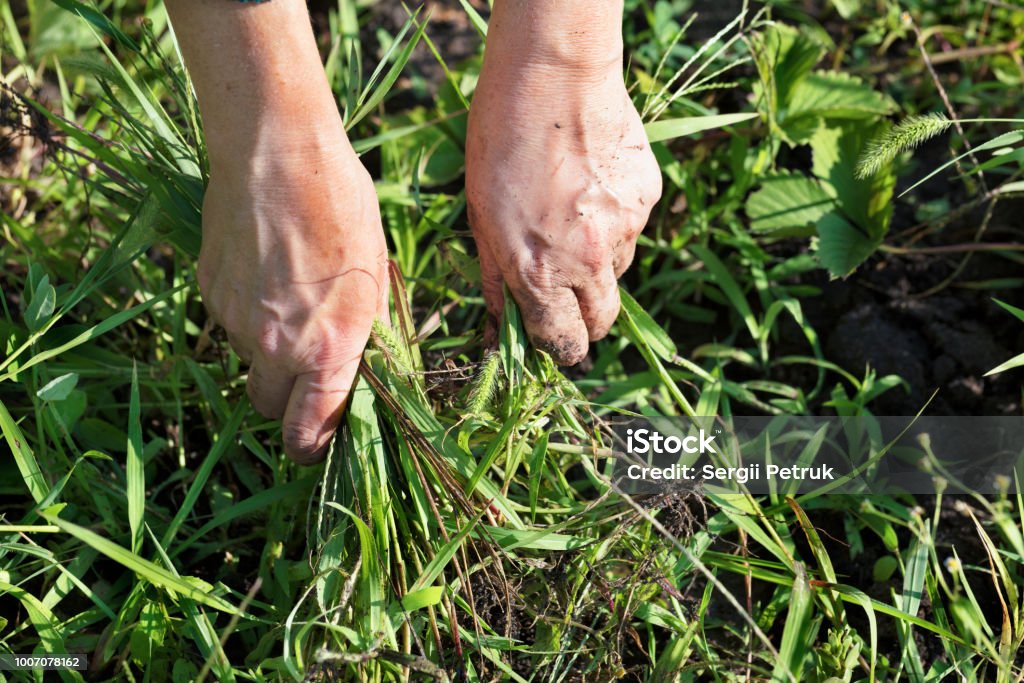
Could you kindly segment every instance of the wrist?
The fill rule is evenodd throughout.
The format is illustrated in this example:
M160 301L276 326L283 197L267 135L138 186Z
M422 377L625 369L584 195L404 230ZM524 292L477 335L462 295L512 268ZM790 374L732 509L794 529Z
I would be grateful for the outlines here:
M329 179L333 182L342 182L360 172L365 172L359 159L347 138L336 113L333 118L324 117L305 125L298 125L294 117L287 117L281 120L265 118L257 125L246 126L247 134L236 136L240 141L233 145L224 145L222 140L208 145L211 178L252 187L290 185L317 180Z
M330 151L331 155L341 150L354 154L347 139L338 110L329 93L318 102L308 92L292 97L278 94L243 103L234 103L229 107L221 107L214 113L204 113L203 122L207 151L212 167L243 163L247 158L266 155L283 156L299 156L313 152Z
M622 22L623 0L495 0L484 60L503 70L523 70L541 72L568 72L576 79L583 81L605 78L611 72L621 72L623 60Z

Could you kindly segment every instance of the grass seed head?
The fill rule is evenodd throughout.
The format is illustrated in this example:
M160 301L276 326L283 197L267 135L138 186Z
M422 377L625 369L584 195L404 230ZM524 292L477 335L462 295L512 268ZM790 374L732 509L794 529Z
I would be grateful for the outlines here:
M946 130L953 122L940 113L934 113L926 115L910 117L868 144L857 165L856 176L862 180L874 175L883 167L889 164L900 154L916 147L926 140Z
M468 414L479 417L489 407L498 385L498 372L500 365L500 355L496 352L491 352L486 357L470 391L468 405Z

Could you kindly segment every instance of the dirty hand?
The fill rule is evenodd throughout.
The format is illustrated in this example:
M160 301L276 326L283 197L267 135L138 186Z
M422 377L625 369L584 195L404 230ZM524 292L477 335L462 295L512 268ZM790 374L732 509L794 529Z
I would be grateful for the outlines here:
M226 329L232 348L250 364L247 387L254 409L270 419L283 418L284 451L295 461L308 465L321 459L349 394L373 322L384 302L387 252L374 186L343 134L339 120L336 134L314 134L297 141L262 141L253 151L220 156L211 166L211 180L203 210L204 237L197 275L204 301L213 318Z
M538 48L530 59L532 45L508 45L500 39L502 22L523 23L513 16L517 6L506 2L504 16L497 4L480 81L470 111L467 144L467 195L470 223L479 251L484 293L491 315L499 315L503 307L503 284L507 285L519 306L531 341L563 365L577 364L586 356L589 342L606 336L621 307L616 280L632 262L636 241L661 193L661 175L638 115L623 84L621 60L607 42L600 46L594 64L564 63L558 55Z

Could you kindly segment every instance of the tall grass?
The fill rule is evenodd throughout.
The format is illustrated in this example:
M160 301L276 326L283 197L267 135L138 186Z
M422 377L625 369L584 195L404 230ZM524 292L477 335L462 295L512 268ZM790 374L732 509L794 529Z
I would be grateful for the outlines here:
M805 268L797 258L773 263L742 225L742 201L780 142L761 138L754 113L721 114L704 97L749 58L743 48L764 17L739 16L699 47L686 44L687 24L661 6L630 2L630 46L640 57L629 76L676 201L689 205L685 223L667 200L642 240L635 277L612 337L595 348L590 368L566 374L528 346L516 308L509 302L493 348L483 347L484 309L465 228L461 175L465 117L480 59L448 65L436 101L391 113L389 102L412 55L432 38L429 16L414 12L368 68L363 17L356 3L342 0L329 16L328 72L355 146L378 171L378 188L393 253L390 320L378 323L344 422L322 469L297 469L281 453L279 425L258 418L245 399L244 369L203 315L193 274L207 166L195 104L160 7L145 8L151 23L113 22L143 9L120 0L98 6L62 0L57 8L34 3L27 18L0 1L5 40L3 112L17 156L3 191L0 431L12 457L0 459L0 652L88 652L93 671L60 673L62 680L512 680L516 681L697 680L1011 680L1019 677L1022 633L1020 493L960 502L985 556L963 557L937 541L953 526L942 504L890 497L717 495L685 490L633 499L612 486L607 421L616 415L727 416L750 409L769 414L806 413L836 376L855 413L900 381L829 364L799 302L775 270ZM686 326L713 324L726 331L720 342L689 350L676 343ZM782 320L795 323L806 352L780 359L775 346ZM814 379L806 386L785 385L770 373L785 365L804 367ZM866 561L878 580L866 586L855 565ZM676 147L672 139L734 125ZM59 43L37 53L24 35ZM724 176L709 181L692 153ZM474 9L469 17L483 35L486 22ZM13 680L40 680L31 673L3 673ZM999 610L984 600L994 584Z

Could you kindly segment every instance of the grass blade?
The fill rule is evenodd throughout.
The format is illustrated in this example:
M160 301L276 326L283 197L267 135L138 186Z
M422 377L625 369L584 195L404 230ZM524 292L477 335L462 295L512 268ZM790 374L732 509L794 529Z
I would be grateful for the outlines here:
M126 474L126 488L129 524L131 532L131 544L133 552L138 553L142 543L143 520L145 507L145 479L143 453L142 433L137 366L133 361L129 410Z
M61 519L50 508L40 512L49 522L59 527L65 532L112 560L134 572L150 583L165 589L173 596L180 595L223 612L234 614L238 610L223 598L202 591L183 579L177 577L150 561L144 559L106 538L81 526Z

